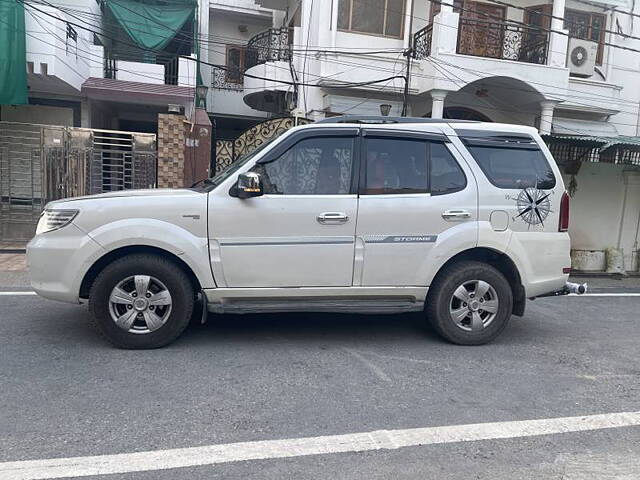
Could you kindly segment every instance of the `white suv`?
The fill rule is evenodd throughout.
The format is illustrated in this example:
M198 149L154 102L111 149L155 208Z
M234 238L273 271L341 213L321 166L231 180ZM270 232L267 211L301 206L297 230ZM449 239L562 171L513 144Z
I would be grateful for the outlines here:
M501 124L406 118L339 117L292 129L238 161L220 175L192 189L123 191L48 203L27 251L33 289L45 298L75 303L87 301L97 328L114 345L126 348L155 348L175 340L190 322L196 301L201 297L209 313L236 313L302 311L380 313L424 311L431 324L444 338L459 344L483 344L495 338L504 329L511 315L523 315L526 299L564 291L569 271L568 202L559 169L534 128Z

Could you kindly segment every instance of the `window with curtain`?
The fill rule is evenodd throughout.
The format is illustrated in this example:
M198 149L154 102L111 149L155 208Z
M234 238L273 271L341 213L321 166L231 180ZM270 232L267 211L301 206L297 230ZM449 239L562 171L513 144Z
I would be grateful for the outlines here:
M303 195L349 194L351 183L353 156L353 145L354 139L350 137L316 137L302 140L273 161L258 164L251 170L261 174L264 192L270 194Z
M599 13L571 10L567 9L565 13L565 21L564 28L569 30L569 35L572 37L592 41L598 43L598 49L596 59L596 65L602 65L604 48L604 38L606 22L606 16Z
M230 83L242 84L244 75L245 67L246 48L243 46L231 45L227 45L226 50L226 64L227 68L226 75L226 81Z
M376 35L395 38L401 38L403 34L404 14L405 0L339 0L338 25L338 30L360 33Z

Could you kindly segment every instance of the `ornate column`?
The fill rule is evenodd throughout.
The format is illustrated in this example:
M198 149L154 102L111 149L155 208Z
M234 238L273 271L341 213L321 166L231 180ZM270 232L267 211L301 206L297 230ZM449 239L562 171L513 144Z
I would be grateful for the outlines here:
M447 95L449 91L443 90L431 90L430 94L432 98L432 105L431 118L439 119L443 118L444 106L444 102Z
M539 132L542 135L546 135L551 133L551 129L553 117L554 109L558 102L556 101L545 100L545 101L540 102L541 110Z

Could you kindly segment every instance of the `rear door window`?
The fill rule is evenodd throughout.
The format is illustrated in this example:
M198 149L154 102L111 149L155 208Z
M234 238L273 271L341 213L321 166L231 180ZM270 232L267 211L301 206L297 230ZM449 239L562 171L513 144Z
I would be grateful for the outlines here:
M386 137L388 138L366 138L366 167L365 194L397 194L428 193L428 145L427 141Z
M462 138L467 148L491 183L497 187L505 189L522 189L532 187L540 189L553 189L556 184L555 176L544 154L535 143L528 145L517 145L509 146L507 141L499 144L489 141L476 142Z
M466 178L459 165L443 142L420 138L374 137L373 135L366 136L365 153L365 170L363 194L409 194L430 193L434 195L441 195L456 192L462 190L466 187Z

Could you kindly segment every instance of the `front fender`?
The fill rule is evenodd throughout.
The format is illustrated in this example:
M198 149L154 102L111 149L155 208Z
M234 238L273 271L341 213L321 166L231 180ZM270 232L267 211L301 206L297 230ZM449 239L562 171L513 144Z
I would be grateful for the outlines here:
M181 227L161 220L145 218L128 218L114 221L100 226L86 233L107 252L130 246L147 246L162 249L175 255L186 263L196 276L202 288L215 288L215 284L208 259L208 238L200 237Z

